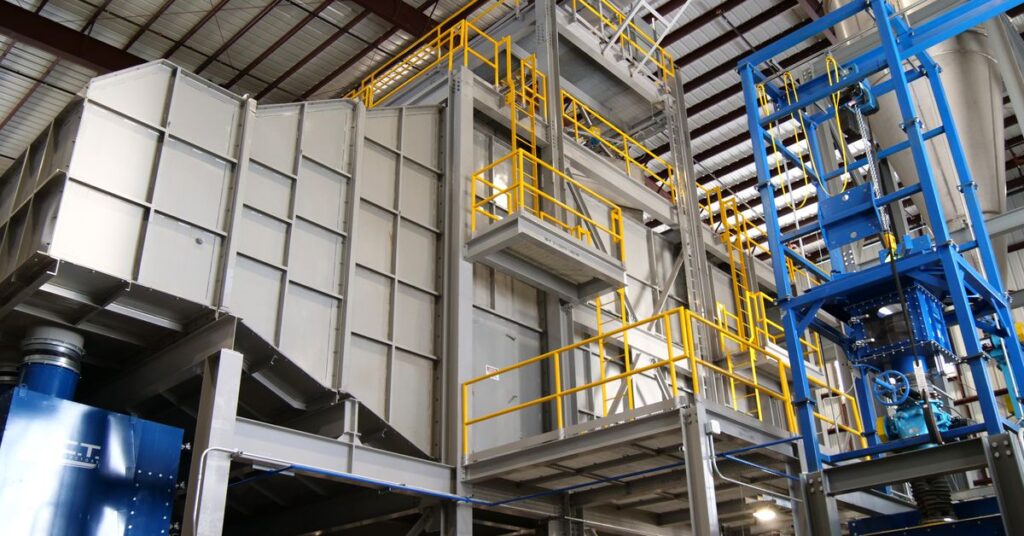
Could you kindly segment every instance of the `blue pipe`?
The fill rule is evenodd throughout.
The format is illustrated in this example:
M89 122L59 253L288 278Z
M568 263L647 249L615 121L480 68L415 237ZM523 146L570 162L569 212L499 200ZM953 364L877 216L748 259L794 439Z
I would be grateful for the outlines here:
M46 363L26 363L21 368L21 374L19 383L31 390L65 400L72 400L80 376L78 372L65 366Z
M779 471L756 463L729 455L718 455L724 458L738 463L759 469L766 473L788 479L794 481L800 481L800 478L792 475L786 472Z

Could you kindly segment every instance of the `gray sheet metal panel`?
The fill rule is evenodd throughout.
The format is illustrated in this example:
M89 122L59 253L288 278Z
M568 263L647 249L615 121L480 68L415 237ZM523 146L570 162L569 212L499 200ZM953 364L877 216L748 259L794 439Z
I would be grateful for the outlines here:
M335 385L335 370L342 343L339 337L340 313L344 297L343 261L351 228L346 209L351 172L355 104L347 101L323 102L264 106L257 108L253 130L251 160L246 171L235 280L228 306L248 322L260 335L277 345L311 375L325 385Z
M439 206L442 115L438 106L371 112L371 142L363 139L359 122L367 115L358 103L340 100L256 107L254 102L225 91L166 62L155 62L93 80L83 98L64 111L0 180L0 276L8 275L38 250L88 269L62 268L40 299L55 305L35 308L56 317L64 294L99 302L109 294L84 273L90 269L123 281L125 287L157 289L171 294L113 289L113 297L142 314L184 326L205 308L231 311L324 386L349 388L381 416L394 419L398 427L424 450L431 450L440 268L437 251L441 240ZM368 166L360 180L353 179L356 154L365 147L390 159L394 167ZM347 362L341 355L347 331L355 333ZM347 326L344 314L350 288L355 312ZM353 227L363 236L352 243ZM355 193L360 182L366 195Z
M83 100L72 104L38 137L22 160L0 179L0 208L3 225L4 275L37 251L203 304L212 305L218 283L229 198L237 160L244 100L164 62L156 62L92 80Z
M481 264L474 264L473 356L473 378L540 354L543 347L543 292L508 274ZM542 366L534 365L476 384L470 391L470 416L479 416L542 396ZM543 432L543 407L539 405L474 425L470 428L471 452L517 441ZM505 135L478 121L474 133L474 161L478 170L510 152ZM487 178L496 184L507 183L511 166L497 166ZM481 218L477 225L484 225Z
M431 453L434 443L434 380L439 352L440 259L438 249L441 242L441 108L433 106L377 109L367 112L360 151L354 215L352 282L346 329L349 348L342 365L341 387L353 393L372 410L385 418L423 450Z

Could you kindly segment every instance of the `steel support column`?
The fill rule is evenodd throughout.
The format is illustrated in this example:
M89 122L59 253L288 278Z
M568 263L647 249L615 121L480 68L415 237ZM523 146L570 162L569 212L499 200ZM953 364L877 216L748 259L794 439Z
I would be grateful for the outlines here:
M468 212L465 207L469 191L469 181L474 165L473 151L464 149L472 147L474 115L473 94L473 73L465 68L458 68L450 74L447 125L447 176L444 182L445 223L444 304L444 330L441 401L443 414L442 431L444 440L442 445L443 461L457 468L453 492L458 495L470 495L472 486L463 482L464 457L463 404L462 382L473 377L472 357L473 335L473 264L466 261L463 253L468 232ZM472 534L473 513L469 504L445 504L442 519L442 533L446 536L468 536Z
M791 500L791 510L794 532L795 536L812 536L816 533L811 532L807 515L807 507L804 497L804 489L801 481L788 480L788 487ZM801 471L799 460L794 460L787 463L787 472L792 475L798 475Z
M700 400L694 400L685 407L680 409L680 416L682 423L682 433L685 452L687 489L691 532L698 536L719 536L719 529L713 463L708 442L712 440L706 429L708 421L706 409Z
M222 350L215 355L208 358L204 365L202 386L186 499L184 521L184 536L213 536L222 534L231 461L228 453L210 448L230 443L236 420L243 361L243 354L230 350Z
M566 171L567 167L563 144L561 84L558 46L559 42L555 0L539 0L534 3L535 15L535 30L537 69L545 74L547 100L546 105L549 145L541 151L541 157L556 169ZM558 298L549 294L546 299L546 343L549 350L566 346L572 342L572 308L564 306ZM556 198L564 202L568 201L568 192L564 191L564 183L544 176L543 188ZM576 422L578 414L576 396L563 399L563 421L570 425ZM570 385L576 375L575 360L567 359L561 362L561 385ZM562 211L556 207L550 207L555 211Z
M828 495L827 481L820 471L815 473L805 473L802 478L804 490L804 506L807 516L807 520L811 533L816 536L837 536L841 534L838 509L835 498Z
M715 298L710 281L710 271L704 244L703 227L698 200L699 196L696 185L694 162L686 109L684 88L681 73L677 73L670 86L671 95L664 99L672 161L676 174L676 214L681 240L681 251L661 291L655 312L663 310L670 290L681 269L685 275L687 300L690 309L707 318L713 318ZM700 355L710 355L706 337L698 341Z
M986 447L985 449L991 476L995 487L1006 534L1024 534L1024 511L1019 506L1024 499L1024 453L1019 436L1006 433L985 438Z

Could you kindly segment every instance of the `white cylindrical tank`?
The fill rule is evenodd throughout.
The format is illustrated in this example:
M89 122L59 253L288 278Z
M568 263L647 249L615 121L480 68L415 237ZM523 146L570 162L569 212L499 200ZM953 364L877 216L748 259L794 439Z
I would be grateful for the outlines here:
M979 26L929 49L929 53L941 68L941 77L964 148L972 175L978 186L978 194L986 220L1006 210L1005 143L1002 107L1002 87L997 64L990 51L987 34ZM939 136L926 143L948 226L952 232L963 227L967 220L966 209L957 187L958 179L946 138ZM882 147L892 146L906 138L900 126L902 122L894 94L890 93L878 99L882 111L866 118L874 139ZM910 86L925 132L941 124L935 102L927 80L919 79ZM888 160L904 185L914 184L919 181L910 151L903 151ZM874 27L874 20L863 13L836 26L837 36L842 40L855 36ZM1005 274L1006 258L1006 241L997 237L994 246L1001 270ZM915 196L914 200L930 228L931 222L923 208L921 196ZM846 4L848 0L828 0L825 7L830 10ZM895 7L902 9L915 2L910 0L892 0ZM887 78L889 74L879 74L869 80L873 84Z

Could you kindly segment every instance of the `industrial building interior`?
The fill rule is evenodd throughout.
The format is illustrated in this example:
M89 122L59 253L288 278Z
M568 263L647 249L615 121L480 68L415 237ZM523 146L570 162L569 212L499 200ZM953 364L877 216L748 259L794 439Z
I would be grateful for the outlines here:
M1024 47L1023 0L8 0L0 8L0 533L19 536L198 535L881 535L1024 535L1024 454Z

